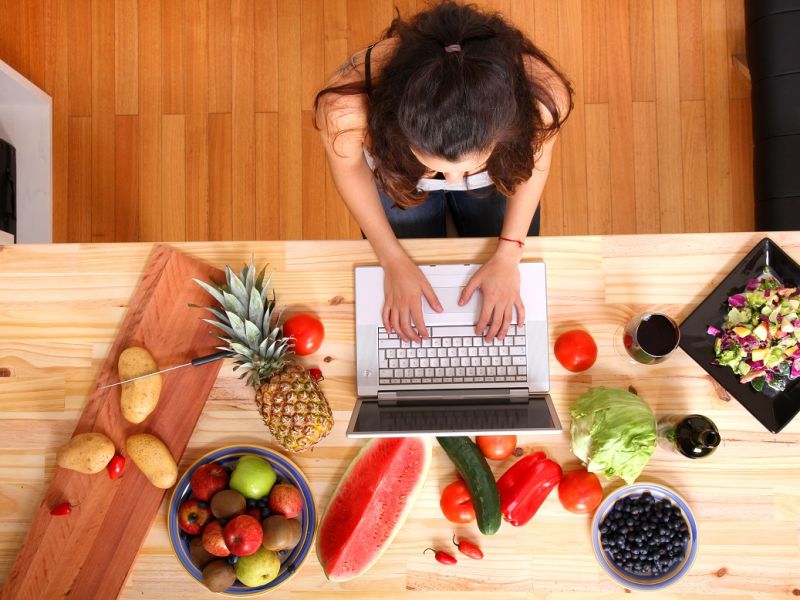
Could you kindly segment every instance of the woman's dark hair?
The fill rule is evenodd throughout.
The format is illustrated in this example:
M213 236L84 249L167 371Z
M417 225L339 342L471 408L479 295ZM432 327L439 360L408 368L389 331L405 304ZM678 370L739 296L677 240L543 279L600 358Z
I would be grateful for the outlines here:
M368 90L366 81L325 87L315 97L315 116L322 98L328 94L340 95L369 94L367 105L368 148L373 157L375 176L386 193L403 208L421 204L427 195L418 193L417 183L427 170L411 152L411 148L451 161L494 147L487 162L487 170L497 189L506 196L511 195L516 187L530 178L534 167L534 156L545 140L559 129L567 115L560 110L552 84L561 84L572 96L569 82L525 35L498 15L485 13L472 6L445 1L405 21L398 14L381 39L398 38L397 45L383 63L380 73ZM536 107L540 102L552 117L552 123L545 123ZM526 55L544 66L529 72L525 63Z

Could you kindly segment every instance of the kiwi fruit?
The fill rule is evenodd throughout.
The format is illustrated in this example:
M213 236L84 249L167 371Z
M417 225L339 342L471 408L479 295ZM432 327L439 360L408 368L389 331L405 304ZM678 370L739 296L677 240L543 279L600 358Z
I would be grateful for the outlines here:
M218 519L229 519L245 513L246 507L246 500L242 494L234 490L228 489L217 492L212 498L210 505L212 514Z
M282 515L271 515L263 520L262 524L263 534L262 546L268 550L279 551L294 548L298 543L300 539L302 531L300 522L295 519L288 519Z
M202 536L196 536L189 542L189 549L192 562L200 569L203 569L209 562L215 558L215 556L208 553L202 545Z
M206 586L213 592L223 592L236 582L236 575L233 567L225 560L218 559L209 563L202 571L203 579Z

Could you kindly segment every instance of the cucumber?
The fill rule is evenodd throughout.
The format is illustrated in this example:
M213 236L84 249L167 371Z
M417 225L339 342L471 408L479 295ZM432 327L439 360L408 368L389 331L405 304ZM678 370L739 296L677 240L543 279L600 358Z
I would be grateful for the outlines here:
M485 458L477 446L470 438L463 436L456 437L437 437L437 440L452 461L463 478L470 492L476 514L479 530L485 535L492 535L497 532L501 524L500 498L493 474Z

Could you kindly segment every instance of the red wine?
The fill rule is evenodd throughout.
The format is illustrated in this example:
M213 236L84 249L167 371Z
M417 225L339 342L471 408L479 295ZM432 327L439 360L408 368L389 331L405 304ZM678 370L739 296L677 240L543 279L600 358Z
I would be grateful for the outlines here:
M679 340L679 332L672 321L665 316L660 314L652 314L642 319L636 331L636 339L640 348L650 355L656 357L665 356L675 349Z

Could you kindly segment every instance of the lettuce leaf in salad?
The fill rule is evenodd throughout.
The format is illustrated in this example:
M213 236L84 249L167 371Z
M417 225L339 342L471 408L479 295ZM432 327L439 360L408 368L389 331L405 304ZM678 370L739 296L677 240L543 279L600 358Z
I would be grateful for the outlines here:
M762 391L765 385L776 390L784 390L788 382L800 376L800 292L797 287L787 287L766 268L762 275L749 281L743 290L731 294L727 299L724 320L721 326L710 324L706 333L714 337L715 365L729 368L739 377L740 383L748 383L757 391Z

